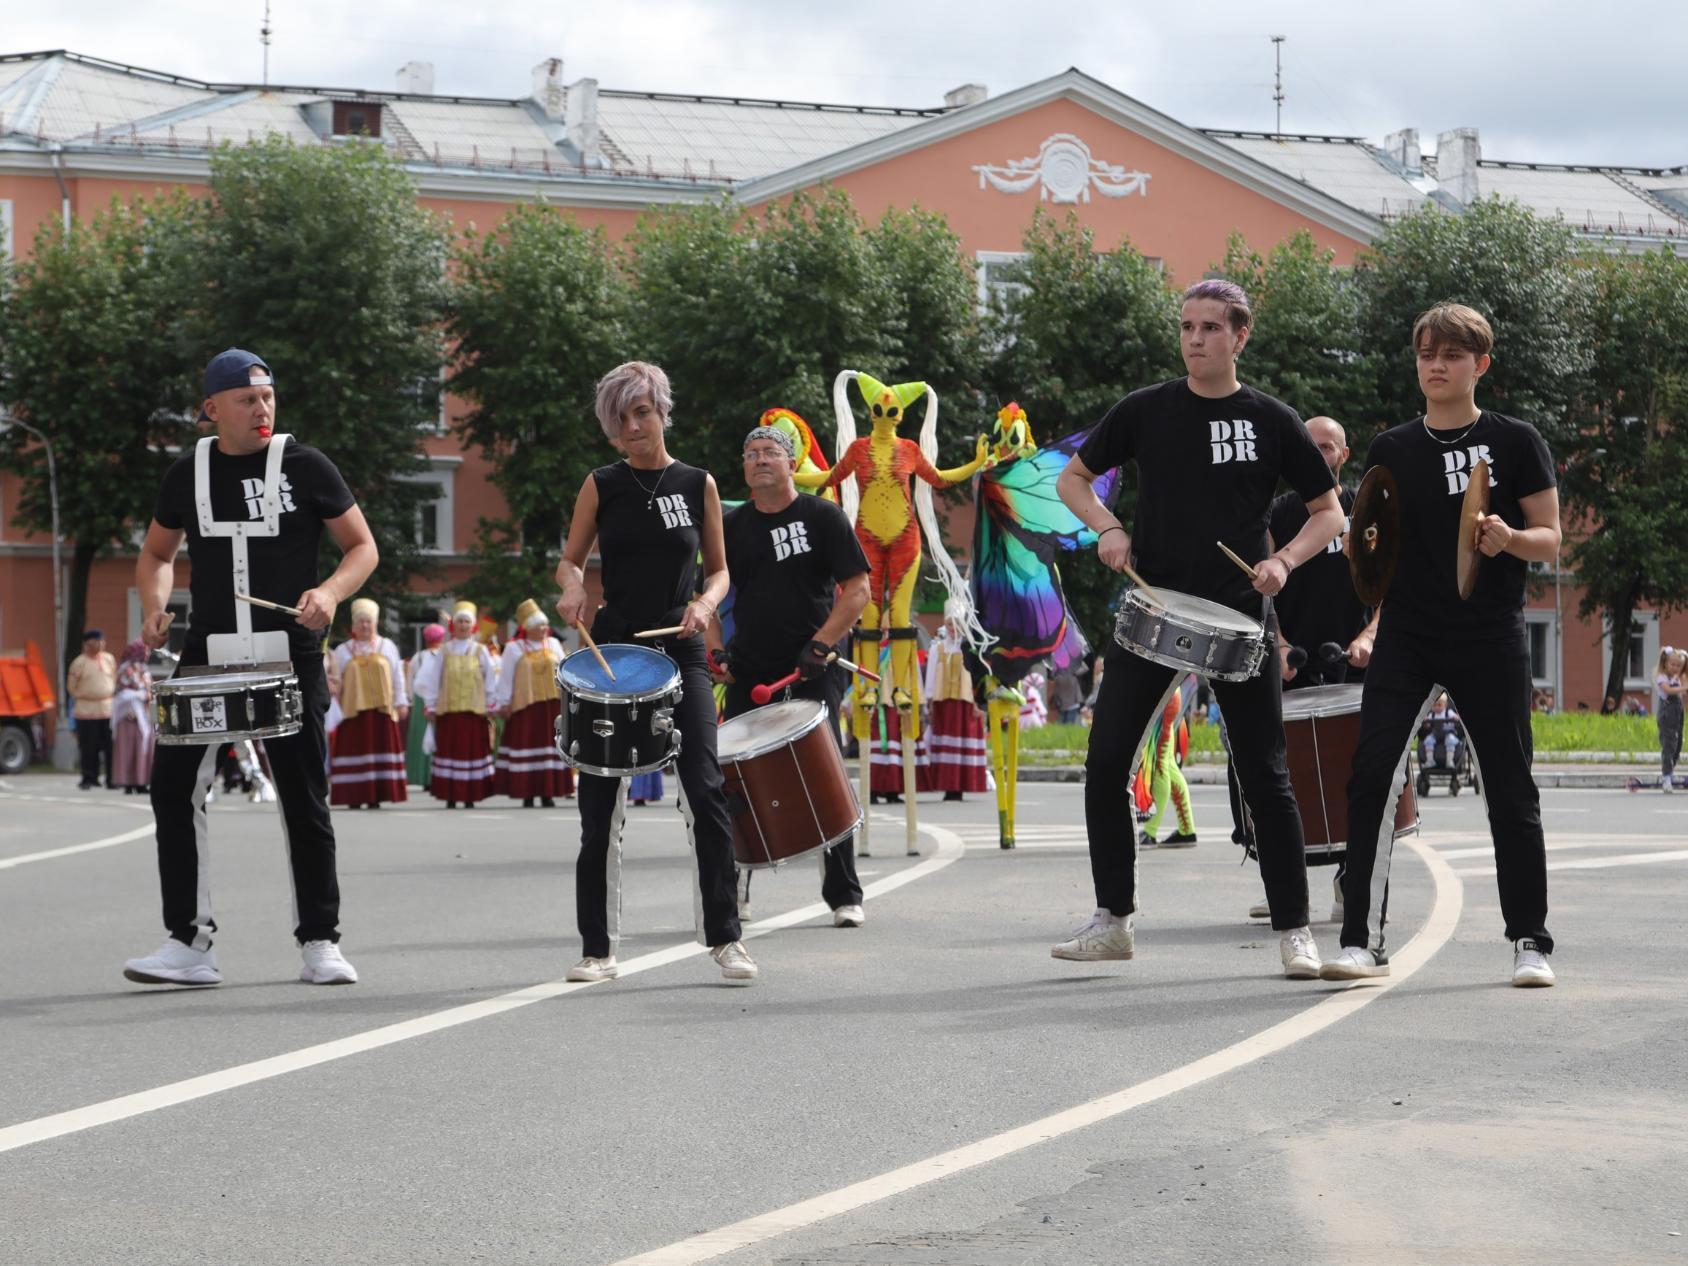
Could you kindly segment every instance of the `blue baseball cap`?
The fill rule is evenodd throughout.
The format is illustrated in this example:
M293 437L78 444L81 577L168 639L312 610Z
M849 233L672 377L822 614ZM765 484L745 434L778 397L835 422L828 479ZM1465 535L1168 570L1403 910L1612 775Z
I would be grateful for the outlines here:
M259 356L247 350L231 348L218 354L206 366L203 377L203 396L209 397L222 391L254 385L268 385L274 383L270 368ZM255 367L261 369L264 376L254 380L250 371Z

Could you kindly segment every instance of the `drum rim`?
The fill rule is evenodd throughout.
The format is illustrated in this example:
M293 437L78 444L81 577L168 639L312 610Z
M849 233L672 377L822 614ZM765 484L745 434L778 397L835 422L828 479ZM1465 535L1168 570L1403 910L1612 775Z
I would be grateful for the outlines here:
M751 716L764 709L756 708L741 714L722 723L717 732L717 748L718 760L736 763L760 757L790 745L814 730L831 711L822 701L807 699L792 699L771 702L763 708L775 706L779 703L801 703L814 705L819 711L793 733L784 736L761 747L737 752L729 756L720 754L720 731L737 720Z
M623 778L638 774L653 772L664 768L678 758L678 746L654 763L628 767L610 767L591 764L573 759L565 752L558 748L559 757L573 769L602 777Z
M1265 661L1263 655L1251 672L1225 671L1204 667L1187 660L1160 653L1153 653L1121 642L1116 628L1114 640L1117 646L1128 653L1152 663L1194 674L1201 677L1229 682L1241 682L1251 680L1260 672Z
M303 720L255 729L225 731L178 735L173 732L167 733L160 728L155 727L154 742L160 745L187 745L210 746L223 743L256 740L279 737L289 737L302 731Z
M859 829L865 819L865 814L858 801L856 818L848 827L830 839L797 853L774 860L750 862L740 861L735 858L735 864L746 870L777 869L783 865L809 856L818 850L826 850L837 846Z
M596 690L572 689L558 678L557 685L567 698L607 704L635 704L661 699L682 689L677 670L674 679L661 688L638 694L611 693Z
M563 674L569 661L582 653L590 655L590 651L579 650L559 661L553 673L553 678L559 689L570 697L601 703L640 703L663 697L682 686L682 674L680 668L666 655L651 648L624 643L611 643L599 649L622 647L657 657L668 664L669 674L660 687L639 693L615 692L595 687L576 688L564 680Z
M174 676L152 684L153 697L207 695L220 695L239 692L259 686L274 686L285 689L289 685L297 687L299 683L296 673L290 669L283 673L217 674L183 677Z
M1359 692L1363 689L1363 683L1333 683L1283 692L1284 722L1354 715L1359 711L1361 699ZM1341 691L1353 699L1353 707L1339 710L1302 710L1298 704L1301 697L1312 697L1316 691ZM1297 709L1295 716L1290 715L1288 709L1292 704L1293 700ZM1357 692L1350 696L1345 693L1349 691Z
M1212 624L1214 631L1236 633L1245 636L1264 636L1265 624L1224 603L1182 591L1166 589L1167 594L1222 610L1248 624L1249 628L1239 630ZM1125 615L1129 606L1157 618L1168 618L1182 623L1201 622L1201 616L1185 616L1162 607L1152 608L1142 589L1132 588L1123 595L1116 619L1116 628Z

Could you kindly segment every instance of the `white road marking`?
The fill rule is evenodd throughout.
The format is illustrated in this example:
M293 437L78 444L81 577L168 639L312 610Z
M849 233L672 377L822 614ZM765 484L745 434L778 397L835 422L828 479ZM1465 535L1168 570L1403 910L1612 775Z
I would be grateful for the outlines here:
M107 798L106 796L80 797L56 796L7 791L0 791L0 799L36 802L69 804L97 808L110 808L151 812L150 799L141 798L137 804L136 797Z
M1688 849L1683 850L1661 851L1549 863L1546 867L1547 871L1587 870L1661 863L1688 860ZM1491 866L1478 868L1460 868L1454 872L1462 876L1492 876L1497 873L1496 868Z
M502 1014L536 1003L609 983L575 983L557 979L474 1003L447 1009L309 1047L6 1127L0 1129L0 1153L122 1120ZM876 899L949 866L965 854L959 839L944 827L922 826L937 841L937 854L865 887L863 897ZM620 976L626 977L706 953L705 947L689 940L621 963ZM830 913L822 901L751 923L744 928L745 940L761 936Z
M120 834L85 843L49 850L0 859L0 870L30 863L111 847L155 834L155 825L149 824Z
M1653 834L1637 832L1625 835L1580 835L1575 838L1548 842L1544 847L1549 852L1579 849L1606 849L1628 847L1650 840L1657 840L1660 846L1680 843L1683 837L1679 832ZM1450 861L1480 857L1489 858L1493 857L1493 845L1479 847L1437 850L1441 857Z
M1463 886L1456 874L1435 852L1410 838L1403 841L1429 868L1435 884L1434 903L1424 926L1391 961L1392 975L1376 980L1371 988L1344 988L1294 1016L1216 1052L1125 1089L1004 1132L815 1197L619 1261L613 1266L690 1266L797 1230L990 1162L1119 1115L1217 1077L1282 1050L1341 1021L1410 977L1453 935L1463 904Z

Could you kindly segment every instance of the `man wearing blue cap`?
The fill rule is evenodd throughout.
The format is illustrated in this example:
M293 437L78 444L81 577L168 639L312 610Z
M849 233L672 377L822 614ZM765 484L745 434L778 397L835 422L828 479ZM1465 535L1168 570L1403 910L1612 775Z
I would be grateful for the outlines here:
M143 611L142 638L150 648L164 645L171 616L166 610L177 553L186 541L192 561L191 622L180 666L225 665L232 671L262 662L290 660L303 696L303 726L297 734L266 740L288 847L295 901L295 934L304 960L299 978L313 984L354 983L358 975L338 949L339 894L327 788L324 719L330 700L319 642L338 605L360 589L378 562L377 546L343 478L327 456L274 431L276 405L273 375L260 356L234 348L215 356L205 370L202 418L216 429L167 471L138 561L137 584ZM158 746L151 783L166 938L159 951L125 963L124 976L140 983L210 985L222 982L213 953L206 801L221 743ZM344 555L331 577L318 581L318 545L325 526ZM235 600L237 592L297 609L297 618Z

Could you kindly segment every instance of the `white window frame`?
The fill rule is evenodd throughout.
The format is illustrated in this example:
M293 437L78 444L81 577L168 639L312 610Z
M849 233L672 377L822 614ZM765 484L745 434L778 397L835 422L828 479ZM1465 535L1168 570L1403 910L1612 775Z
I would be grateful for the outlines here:
M1656 663L1660 648L1660 627L1657 613L1650 610L1639 610L1632 613L1632 623L1641 627L1643 651L1641 661L1643 671L1641 676L1625 676L1623 686L1625 691L1651 690L1653 683L1652 665ZM1602 632L1602 690L1610 675L1612 649L1611 630L1607 629Z
M421 550L432 557L456 554L454 532L455 510L455 475L464 458L457 455L428 455L429 469L428 473L403 477L410 482L437 484L441 490L441 496L433 502L435 516L435 545ZM418 521L417 542L421 546L421 525Z
M975 254L978 297L977 301L979 312L988 312L993 288L988 278L990 264L1008 264L1023 261L1030 257L1029 252L1013 251L978 250ZM1022 290L1030 288L1021 283L999 283L998 288L1016 286Z
M1530 627L1539 626L1545 628L1545 675L1537 675L1532 672L1532 685L1537 688L1554 688L1556 698L1559 693L1554 675L1558 661L1558 634L1556 613L1548 610L1534 610L1526 609L1525 614L1527 639Z
M14 204L12 199L0 199L0 258L11 260L14 256Z

